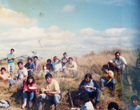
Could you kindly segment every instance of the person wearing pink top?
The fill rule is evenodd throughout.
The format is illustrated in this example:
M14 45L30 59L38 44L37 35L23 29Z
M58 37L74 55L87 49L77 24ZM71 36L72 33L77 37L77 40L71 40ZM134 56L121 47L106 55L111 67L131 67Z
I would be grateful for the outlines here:
M24 82L24 86L23 89L24 87L23 96L23 103L22 108L26 108L25 107L27 103L27 98L29 94L29 107L32 107L32 101L34 97L35 97L37 93L37 89L35 81L33 76L28 76L27 80L28 81Z

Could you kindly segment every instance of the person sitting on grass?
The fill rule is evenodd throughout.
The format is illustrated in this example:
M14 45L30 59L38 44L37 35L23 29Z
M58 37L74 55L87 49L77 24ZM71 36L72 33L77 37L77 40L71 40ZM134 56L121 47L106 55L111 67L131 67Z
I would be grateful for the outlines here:
M50 102L54 101L52 102L55 103L55 110L59 110L58 109L59 100L61 99L61 94L58 82L54 79L53 79L51 74L49 73L45 75L46 82L44 82L41 89L40 88L40 93L42 93L42 95L41 96L37 98L38 104L39 102L39 106L38 110L42 110L42 101L43 99L49 101Z
M108 63L111 70L113 71L117 71L118 76L119 75L122 74L122 70L124 70L124 69L127 64L127 63L124 57L120 56L120 53L118 52L115 53L115 58L111 59Z
M119 110L119 107L117 103L115 102L110 102L108 106L108 110Z
M34 60L35 70L37 72L39 70L40 66L38 59L38 57L36 56L34 56Z
M77 75L76 74L77 69L77 65L75 61L74 62L72 57L70 57L69 56L68 61L63 68L64 69L64 73L68 72L67 71L71 72L72 71L73 72L73 76Z
M131 97L132 104L129 108L129 110L140 110L140 106L138 105L139 101L139 100L138 96L134 95Z
M29 107L32 107L32 103L33 105L32 101L36 95L37 93L37 89L34 77L32 76L28 76L27 81L24 82L23 89L24 89L23 94L23 103L22 108L26 108L25 107L27 103L27 98L29 94Z
M22 82L26 80L27 80L28 75L27 70L23 65L23 62L19 62L17 63L19 68L16 76L14 76L12 80L9 81L11 87L12 84L17 84L15 85L19 86L24 83Z
M62 61L62 68L68 61L68 57L66 52L63 53L63 58L61 59Z
M90 99L94 99L96 97L95 103L95 107L98 108L99 108L98 104L100 100L100 98L101 92L100 87L96 81L92 79L92 75L89 73L85 75L85 78L81 83L79 87L79 91L78 91L80 95L83 91L84 92L87 93Z
M3 81L7 81L10 76L6 73L6 71L5 67L2 67L1 69L0 80Z
M48 58L47 63L46 65L43 65L43 70L40 70L39 75L40 77L43 72L45 76L46 74L51 72L52 70L53 72L53 65L51 63L51 59L49 59Z
M35 65L36 64L32 63L32 59L30 58L28 58L28 62L23 66L27 69L28 73L28 76L33 75L33 74L35 71Z
M94 110L93 104L92 103L89 98L87 93L84 92L80 94L80 102L79 100L81 107L80 109L75 109L78 110Z
M55 73L63 71L62 70L62 66L61 61L62 63L61 59L60 59L56 56L54 56L53 59L52 66L53 64L53 69Z
M101 84L101 90L104 90L104 86L112 86L112 92L115 93L115 86L116 82L114 78L114 74L113 71L109 70L109 68L107 64L105 65L103 65L102 69L103 73L101 75L101 80L100 78Z

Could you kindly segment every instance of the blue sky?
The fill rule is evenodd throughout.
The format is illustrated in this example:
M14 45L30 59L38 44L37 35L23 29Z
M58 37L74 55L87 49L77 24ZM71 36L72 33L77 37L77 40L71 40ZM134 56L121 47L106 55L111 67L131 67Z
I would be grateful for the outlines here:
M50 50L54 50L51 55L58 54L62 53L63 51L67 51L73 55L82 55L90 52L91 51L100 51L106 48L109 49L116 47L133 48L137 46L138 42L134 45L134 39L137 39L139 35L138 29L133 27L139 27L140 21L138 18L140 18L140 13L139 9L140 7L139 0L27 0L29 1L21 0L1 0L1 7L0 16L2 27L0 30L1 34L2 48L4 43L9 45L6 50L12 46L18 50L17 54L20 55L21 47L17 48L17 44L18 45L23 43L22 50L28 53L25 44L30 41L28 39L32 42L29 49L34 50L35 46L40 55L46 56L42 51L50 51L47 49L48 47L53 48ZM44 44L43 48L38 47L37 48L35 44L40 40ZM9 44L9 40L4 38L8 36L12 41L11 45ZM56 47L56 45L58 49L56 50L52 47ZM16 40L11 39L15 36ZM44 43L48 41L48 45ZM5 49L1 49L2 52ZM35 34L35 32L39 32Z

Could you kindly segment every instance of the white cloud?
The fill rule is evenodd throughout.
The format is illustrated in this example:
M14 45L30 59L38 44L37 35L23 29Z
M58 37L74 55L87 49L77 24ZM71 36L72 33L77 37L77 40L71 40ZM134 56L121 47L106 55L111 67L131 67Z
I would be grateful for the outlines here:
M23 26L33 26L37 25L38 22L37 19L33 18L32 19L28 17L24 14L20 12L19 14L18 12L8 9L7 9L2 6L0 6L0 27L8 27Z
M72 5L67 5L62 8L62 12L68 12L76 10L74 9L76 8Z

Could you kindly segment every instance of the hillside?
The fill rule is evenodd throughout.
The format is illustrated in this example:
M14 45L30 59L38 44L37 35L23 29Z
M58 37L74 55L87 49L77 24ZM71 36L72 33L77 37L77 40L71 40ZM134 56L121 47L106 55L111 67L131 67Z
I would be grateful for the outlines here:
M63 77L63 74L57 75L53 74L54 78L59 82L63 97L60 103L60 110L70 110L71 106L68 94L68 89L72 90L71 91L72 97L73 99L73 101L76 95L76 92L80 83L84 78L84 76L86 73L90 73L93 75L93 79L100 83L99 81L100 79L101 69L102 65L107 64L109 60L113 58L116 51L120 51L123 57L124 56L125 57L128 64L130 68L133 68L135 65L139 49L135 50L121 49L113 49L111 50L106 50L96 53L92 52L88 54L81 57L74 57L74 60L77 62L78 66L78 70L77 75L75 78L71 78L71 76L70 75ZM127 83L124 83L124 86L118 82L117 81L116 88L116 93L114 97L111 94L109 89L105 87L105 91L101 93L101 100L99 104L100 105L100 109L98 110L107 110L107 107L108 103L112 102L117 102L122 109L128 107L130 97L131 96L134 94L131 89L131 87L129 90L130 85L128 84L130 82L126 81ZM20 110L22 102L22 98L17 96L17 87L12 87L9 91L8 88L8 83L5 83L1 82L0 87L0 99L6 99L10 101L11 103L11 107L7 110L11 110L16 109ZM37 74L39 73L36 73L35 77L38 89L40 88L40 86L45 80L43 76L42 77L38 77ZM0 65L0 69L2 67L7 67L6 65L6 61L2 61L2 64ZM42 65L46 63L46 59L42 59L41 61L40 59L41 65ZM128 102L126 102L122 107L122 100L127 100ZM18 68L16 64L14 74L16 74ZM37 106L36 102L32 110L36 110ZM122 91L126 91L125 90L127 84L128 89L127 90L128 92L126 93ZM124 74L124 79L127 80L128 80L126 76L125 78L125 73ZM25 65L26 62L27 61L23 61ZM18 62L19 58L15 61ZM125 72L127 72L128 74L127 69ZM123 96L122 97L122 92L123 92Z

